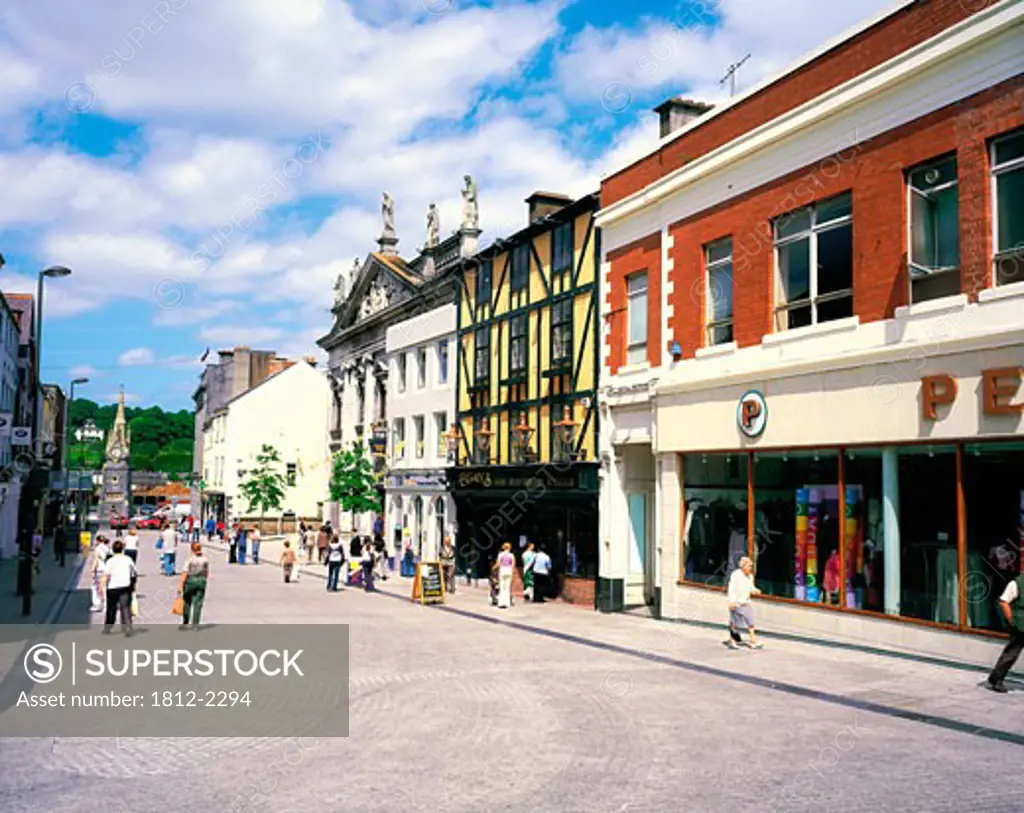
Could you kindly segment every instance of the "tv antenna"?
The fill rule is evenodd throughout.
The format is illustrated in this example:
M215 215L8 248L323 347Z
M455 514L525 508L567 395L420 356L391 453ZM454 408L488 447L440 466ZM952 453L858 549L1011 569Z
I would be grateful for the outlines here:
M730 84L730 97L735 96L736 90L736 74L739 68L752 57L749 53L739 61L730 65L727 70L724 76L720 81L720 85L724 85L728 81Z

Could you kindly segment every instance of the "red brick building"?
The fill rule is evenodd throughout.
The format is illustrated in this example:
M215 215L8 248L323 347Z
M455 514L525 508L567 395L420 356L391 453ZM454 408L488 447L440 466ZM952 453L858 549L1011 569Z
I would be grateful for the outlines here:
M996 594L1021 568L1024 518L1024 2L906 1L818 50L775 78L714 109L676 98L658 108L665 122L683 122L652 153L606 178L601 189L604 349L601 603L610 608L648 602L665 616L724 618L720 591L740 556L751 555L766 599L757 606L767 625L901 644L913 633L919 647L987 660L990 636L1003 632Z

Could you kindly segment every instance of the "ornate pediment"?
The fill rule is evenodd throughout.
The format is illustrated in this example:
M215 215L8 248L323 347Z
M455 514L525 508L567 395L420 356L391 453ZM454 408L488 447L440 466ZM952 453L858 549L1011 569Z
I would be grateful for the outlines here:
M358 321L364 320L387 308L401 297L401 292L393 279L388 278L385 274L379 273L364 293L358 308Z

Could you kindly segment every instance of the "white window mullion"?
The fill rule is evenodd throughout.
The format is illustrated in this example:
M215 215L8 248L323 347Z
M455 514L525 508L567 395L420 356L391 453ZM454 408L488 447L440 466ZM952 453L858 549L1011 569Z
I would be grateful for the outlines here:
M817 315L817 301L818 291L817 268L817 233L813 228L809 238L810 245L809 248L809 275L811 307L811 324L817 324L818 320Z

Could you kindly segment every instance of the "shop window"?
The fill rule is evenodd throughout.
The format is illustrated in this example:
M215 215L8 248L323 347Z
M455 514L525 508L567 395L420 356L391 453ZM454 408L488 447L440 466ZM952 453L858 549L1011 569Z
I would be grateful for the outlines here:
M689 581L724 586L740 558L748 554L748 492L747 488L748 460L746 453L734 454L690 454L685 457L684 482L685 517L683 534L685 579Z
M908 174L909 224L911 302L916 303L960 293L960 245L957 162L955 155L911 170Z
M417 388L421 390L425 388L427 363L427 355L426 348L421 347L417 349Z
M1003 632L1007 631L1007 624L999 605L999 600L1008 582L1022 573L1021 554L1024 547L1024 441L966 444L964 451L964 492L966 507L967 556L966 598L967 602L967 622L969 626Z
M647 272L640 272L628 276L626 280L627 286L627 316L628 328L627 351L627 365L643 364L647 359Z
M560 274L567 271L571 271L573 267L573 220L558 226L554 231L552 237L552 270L554 274Z
M814 205L781 216L773 223L776 264L778 271L778 305L776 309L776 323L779 330L792 329L853 316L852 209L851 194L845 193Z
M528 315L524 313L510 318L509 335L509 377L520 378L525 376L527 364L527 335Z
M716 345L728 343L733 340L733 275L732 238L727 238L710 244L705 247L707 306L707 345Z
M493 266L491 261L485 261L479 268L477 273L476 296L476 304L479 305L489 304L492 296L493 272Z
M490 331L490 327L484 327L476 330L475 335L475 359L474 363L475 373L475 384L478 386L483 383L489 378L490 366L489 345Z
M448 377L448 340L443 340L437 343L438 375L438 384L443 385L447 383Z
M995 200L995 279L997 286L1024 280L1024 129L993 141L991 159Z
M418 415L413 417L413 421L415 437L415 450L416 458L423 458L425 450L425 421L424 416Z
M551 309L551 365L555 367L571 363L572 355L572 334L573 298L569 297L553 303Z
M755 559L757 584L765 594L793 598L811 603L838 604L839 510L838 458L836 450L818 450L783 453L756 453L754 457L755 497Z
M846 484L844 525L845 529L847 580L847 607L885 613L885 529L883 503L883 452L879 449L865 449L859 448L846 451L844 478ZM889 609L894 614L898 613L898 603ZM897 453L893 448L894 461Z
M527 287L529 276L530 244L527 242L516 246L512 251L510 285L511 291L514 293L523 290Z

